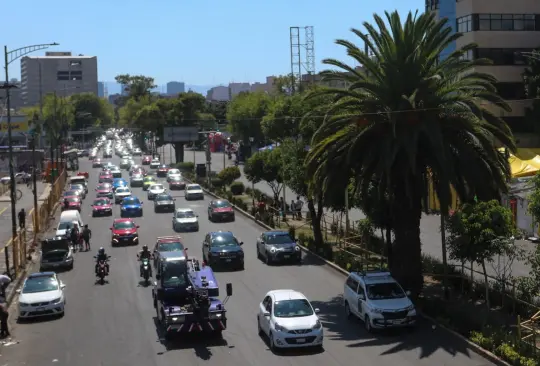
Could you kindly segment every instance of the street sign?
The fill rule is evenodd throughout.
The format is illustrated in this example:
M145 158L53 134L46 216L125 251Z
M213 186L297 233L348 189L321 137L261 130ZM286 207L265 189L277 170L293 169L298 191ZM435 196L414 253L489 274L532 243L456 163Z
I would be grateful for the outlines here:
M199 140L199 135L197 127L164 127L163 138L164 142L193 142Z

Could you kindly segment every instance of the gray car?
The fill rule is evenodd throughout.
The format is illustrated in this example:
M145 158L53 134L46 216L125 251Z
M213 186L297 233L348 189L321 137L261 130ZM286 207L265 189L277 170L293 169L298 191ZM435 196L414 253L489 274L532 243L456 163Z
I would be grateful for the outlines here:
M154 212L174 212L175 210L175 199L171 196L169 194L163 193L155 196L154 201Z
M264 259L267 264L278 262L292 261L293 262L301 263L302 257L300 248L294 239L293 240L287 231L268 231L267 232L263 232L257 240L257 257L260 259Z
M177 232L182 231L198 231L199 229L198 215L196 215L192 209L188 208L180 208L176 210L173 216L172 221L173 230Z
M132 175L130 179L130 186L133 187L141 187L143 186L143 182L144 176L141 174L134 174L136 175Z

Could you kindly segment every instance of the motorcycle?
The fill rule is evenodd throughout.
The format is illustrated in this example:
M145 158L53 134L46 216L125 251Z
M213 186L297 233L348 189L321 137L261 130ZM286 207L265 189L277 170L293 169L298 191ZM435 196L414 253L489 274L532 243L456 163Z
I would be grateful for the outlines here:
M144 258L141 260L142 264L142 274L146 284L150 283L149 282L150 274L150 263L148 258Z
M105 277L108 275L107 271L106 264L108 260L99 260L97 266L98 264L97 271L96 276L97 276L101 285L104 285L105 281ZM96 258L96 256L93 257ZM110 256L107 257L110 258Z

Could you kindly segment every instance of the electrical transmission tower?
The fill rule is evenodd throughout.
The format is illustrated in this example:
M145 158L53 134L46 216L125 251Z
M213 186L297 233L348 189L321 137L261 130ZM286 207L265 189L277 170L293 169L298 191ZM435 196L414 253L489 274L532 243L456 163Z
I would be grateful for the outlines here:
M316 76L315 73L314 27L310 26L301 27L295 26L297 27L290 27L290 43L291 65L291 76L293 89L296 89L302 82L313 82Z

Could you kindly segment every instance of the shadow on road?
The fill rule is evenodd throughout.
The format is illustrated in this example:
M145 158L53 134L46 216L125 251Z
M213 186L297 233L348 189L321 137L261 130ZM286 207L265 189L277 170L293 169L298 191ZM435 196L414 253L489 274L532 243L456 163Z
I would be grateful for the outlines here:
M294 357L309 356L319 354L324 352L324 349L313 347L298 347L300 348L280 349L273 351L274 354L280 356ZM267 347L267 351L271 352L269 339L267 335L263 333L259 334L259 336L263 341Z
M326 331L326 336L334 340L341 340L349 343L347 347L359 348L370 347L382 347L386 349L380 355L389 355L405 351L420 350L419 355L420 359L429 357L437 351L442 350L452 355L461 354L469 356L470 352L468 344L444 330L432 327L432 323L420 318L417 327L411 330L403 329L394 329L378 331L373 334L368 333L363 327L363 322L356 318L347 319L344 312L342 296L337 296L327 301L312 301L313 308L320 308L320 319Z

